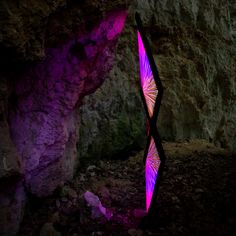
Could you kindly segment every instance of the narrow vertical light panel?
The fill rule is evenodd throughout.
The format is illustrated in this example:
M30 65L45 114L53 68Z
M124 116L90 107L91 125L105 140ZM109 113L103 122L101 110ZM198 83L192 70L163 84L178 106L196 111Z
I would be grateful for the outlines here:
M138 46L140 69L140 78L141 94L146 112L147 116L148 124L148 140L145 155L145 171L146 193L146 211L149 212L152 205L153 200L156 196L157 192L160 182L160 175L159 171L163 169L162 168L164 163L164 154L159 135L157 131L156 125L156 121L159 107L163 92L161 82L159 78L158 72L149 47L147 40L144 35L142 27L141 20L138 14L136 14L136 20L138 28L137 34L138 40Z
M160 160L156 146L153 138L152 137L149 146L145 164L145 171L146 189L146 211L148 211L152 200L153 195L156 182L158 174L158 170L160 166Z
M148 110L149 116L151 117L153 116L154 108L155 105L158 92L158 91L153 75L148 58L143 44L141 36L139 30L138 32L138 39L139 55L140 71L140 75L141 85L145 99Z
M153 75L149 61L143 44L141 36L138 30L138 42L139 52L140 74L140 82L141 86L150 119L153 117L154 110L156 102L158 91ZM146 158L145 167L146 192L146 211L148 211L151 203L158 173L158 171L160 164L160 160L156 146L153 137L151 137Z

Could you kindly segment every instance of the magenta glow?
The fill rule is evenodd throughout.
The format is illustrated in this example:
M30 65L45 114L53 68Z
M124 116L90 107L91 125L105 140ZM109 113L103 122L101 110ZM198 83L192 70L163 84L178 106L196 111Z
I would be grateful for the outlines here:
M138 38L139 54L140 72L141 84L143 92L146 102L148 110L149 116L152 117L156 100L157 94L158 94L158 90L155 83L150 65L148 59L142 40L139 31L138 34Z
M158 93L158 89L156 85L150 65L140 33L138 31L138 44L139 52L140 74L140 82L143 93L147 107L149 118L153 118L154 109ZM156 145L154 140L152 136L151 138L148 149L145 166L146 193L146 210L148 213L152 199L155 188L158 172L160 165L160 158L156 146ZM150 134L149 130L147 134Z

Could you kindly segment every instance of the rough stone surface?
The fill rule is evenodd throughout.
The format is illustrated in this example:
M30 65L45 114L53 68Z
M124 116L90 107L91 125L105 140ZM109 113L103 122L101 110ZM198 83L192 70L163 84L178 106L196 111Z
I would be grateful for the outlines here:
M78 124L78 117L76 109L80 104L82 97L92 92L103 83L105 74L111 69L118 35L122 30L126 15L125 9L128 1L116 1L110 4L105 1L80 1L66 0L46 1L42 0L24 1L8 1L2 0L0 4L0 120L0 184L1 192L0 201L1 212L0 216L1 222L0 235L12 235L16 233L23 212L25 196L21 178L28 191L39 196L45 196L50 194L61 184L72 177L78 161L76 148ZM17 198L19 190L23 193L21 198ZM8 195L10 190L12 196Z
M217 143L223 147L236 148L236 138L234 130L236 126L235 119L236 112L235 89L236 67L235 61L236 58L235 43L232 39L230 28L229 5L226 5L225 1L177 1L173 10L168 3L160 2L154 5L153 13L153 18L147 18L145 24L148 28L150 33L150 37L153 43L152 48L157 51L156 59L165 89L159 124L160 130L163 137L170 139L200 138L204 138ZM151 25L155 25L156 30L150 30ZM162 17L161 13L167 15Z
M95 93L85 97L83 101L83 104L80 109L80 134L78 144L79 157L84 158L92 158L111 157L124 158L128 156L132 150L142 147L145 142L145 116L140 96L138 80L138 69L136 53L136 45L135 41L136 37L135 31L126 22L126 26L124 29L118 42L118 46L116 52L116 64L103 84ZM130 39L132 45L126 41ZM126 21L130 22L130 18Z
M19 157L17 153L16 149L10 137L8 124L7 120L8 108L8 93L9 95L8 87L6 82L6 78L0 76L0 235L7 236L11 235L15 235L18 230L20 222L23 216L23 210L25 201L25 197L24 190L22 182L21 170L19 162Z
M86 34L76 35L68 41L56 48L50 48L46 50L46 56L44 60L26 70L16 81L14 92L17 98L17 102L16 106L11 106L10 113L10 118L11 134L20 156L20 160L25 176L26 184L32 193L42 196L49 195L60 183L72 178L77 161L76 144L78 137L77 138L78 117L75 109L84 95L92 92L101 85L105 78L105 74L111 69L113 60L115 43L118 35L122 30L126 14L125 12L121 10L108 15L103 21Z
M220 146L232 149L236 148L236 102L236 44L234 39L235 9L234 1L227 2L220 0L216 1L192 0L164 1L138 0L130 7L129 14L124 31L119 39L119 45L117 53L115 66L102 87L93 94L86 97L85 104L81 109L81 117L82 121L80 129L79 152L81 156L99 157L106 154L106 150L113 154L121 150L125 150L135 138L140 139L144 132L143 127L144 121L143 108L139 96L137 84L138 80L138 65L134 15L136 9L141 15L147 36L150 42L154 57L157 64L164 87L164 95L160 115L157 122L162 138L166 140L176 140L198 138L203 138L215 143ZM130 124L134 124L134 130Z
M236 40L236 4L235 0L231 0L229 1L230 5L230 9L229 7L230 12L231 24L231 33L235 40Z
M28 60L33 61L44 58L45 54L45 48L47 48L49 44L55 44L57 42L62 41L74 32L78 32L78 27L80 30L90 29L94 26L95 22L99 22L107 12L119 9L126 9L131 0L117 0L112 2L108 0L100 1L96 0L92 1L59 0L49 1L51 0L21 0L23 1L13 0L11 1L5 0L0 1L0 21L1 25L0 30L0 49L1 53L0 58L5 62L14 61L19 62Z
M6 82L6 78L0 77L0 148L0 179L3 178L11 177L13 175L17 175L20 173L19 158L17 154L16 149L10 137L9 130L8 121L7 123L8 107L8 93L9 95L8 87Z
M19 178L15 177L5 179L1 179L0 184L0 234L3 236L7 236L16 235L16 234L19 229L19 223L23 218L24 208L26 199L24 187L22 182Z
M40 232L39 236L61 236L61 233L56 231L54 228L52 223L45 223L40 231Z

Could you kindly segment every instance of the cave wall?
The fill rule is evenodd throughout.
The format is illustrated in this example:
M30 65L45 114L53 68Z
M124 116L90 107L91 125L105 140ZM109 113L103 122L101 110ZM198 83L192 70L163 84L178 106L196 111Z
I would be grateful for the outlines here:
M17 152L16 148L10 136L9 127L7 119L8 113L8 99L9 93L7 83L7 79L0 76L0 235L12 235L10 234L18 231L19 223L22 219L25 203L25 194L21 170L19 160L19 156Z
M127 1L119 1L109 4L105 1L95 1L91 2L85 1L43 1L0 1L0 63L1 67L0 74L1 89L0 94L0 133L1 141L0 156L1 160L0 165L0 235L14 235L17 231L24 212L24 206L27 199L26 192L39 197L51 195L55 189L66 181L71 179L78 164L78 159L76 145L78 141L78 109L84 96L95 91L104 82L105 76L112 68L114 57L114 52L118 37L123 28L127 13Z
M117 153L121 158L124 154L120 150L127 150L127 146L133 142L133 147L143 146L142 137L145 133L143 125L145 121L142 104L139 97L138 78L139 74L137 52L134 16L135 10L140 13L143 21L145 30L148 37L164 88L164 94L159 118L157 123L159 131L164 140L183 140L197 138L205 139L225 148L236 149L236 74L235 11L236 7L234 1L223 1L183 0L171 1L137 0L131 5L125 27L119 39L115 64L103 86L94 93L86 97L84 104L80 109L81 115L79 146L78 150L81 157L87 156L91 157L105 155L107 148L111 154ZM136 139L142 141L137 145ZM136 126L140 127L136 133Z
M156 25L156 30L149 30L150 38L153 43L152 48L157 48L157 55L154 55L164 82L165 92L160 118L159 127L163 137L173 139L196 138L204 138L223 147L235 148L236 142L235 130L236 126L235 119L236 111L235 98L236 92L235 88L236 68L235 40L233 38L231 32L231 5L226 1L175 1L175 4L169 4L173 1L159 2L153 4L150 10L160 14L151 14L153 17L146 17L146 24L148 29L150 29L150 25ZM164 128L168 126L168 130Z
M236 2L234 0L230 0L229 3L230 16L231 24L231 34L235 41L236 37Z
M130 24L133 20L133 13L127 16L126 24L119 38L116 50L115 65L105 80L104 84L92 94L88 95L83 99L83 103L79 110L80 123L79 134L78 149L79 159L96 158L106 157L111 158L118 158L125 159L134 151L144 147L146 142L145 135L145 116L140 95L138 65L137 61L136 34L135 29Z
M77 122L78 118L76 110L82 98L87 94L92 92L101 85L104 80L104 75L111 69L113 60L113 52L118 34L122 30L126 15L125 11L117 11L111 13L106 17L90 32L81 34L80 32L55 48L47 48L45 51L46 57L40 62L35 64L28 69L17 79L13 93L17 100L16 106L11 106L9 117L11 135L19 154L21 166L24 172L26 185L30 192L39 196L45 196L51 193L60 183L70 179L73 177L74 170L77 166L76 143L78 139L77 132Z

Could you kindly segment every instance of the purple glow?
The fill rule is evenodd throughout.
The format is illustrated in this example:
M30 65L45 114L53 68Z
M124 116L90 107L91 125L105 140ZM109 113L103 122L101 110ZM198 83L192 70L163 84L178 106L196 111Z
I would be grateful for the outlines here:
M138 32L139 59L140 65L140 77L141 85L145 99L150 119L153 117L154 108L156 101L158 91L153 75L149 62L144 46L142 40L140 33ZM146 211L148 212L151 203L154 190L160 164L160 160L159 156L153 137L151 139L148 150L145 166L146 191ZM149 134L149 129L148 132Z
M151 140L149 147L145 165L145 170L146 188L146 210L148 211L151 202L154 189L156 180L157 179L158 171L160 164L160 160L153 137Z
M84 96L93 92L102 85L105 77L112 67L115 55L114 50L118 37L123 27L127 13L123 10L118 10L112 12L98 22L93 29L86 31L78 29L77 33L72 35L52 48L47 48L45 52L45 58L38 63L33 65L19 75L14 89L14 93L17 97L17 109L12 106L9 113L9 119L12 139L18 151L21 166L25 179L25 185L32 193L38 196L45 196L53 192L56 187L62 183L72 178L74 170L78 160L76 143L78 139L78 115L77 108L81 103Z
M156 99L158 92L153 76L145 49L139 32L138 31L138 36L139 54L140 70L141 84L146 102L148 110L149 116L152 117L154 109Z

